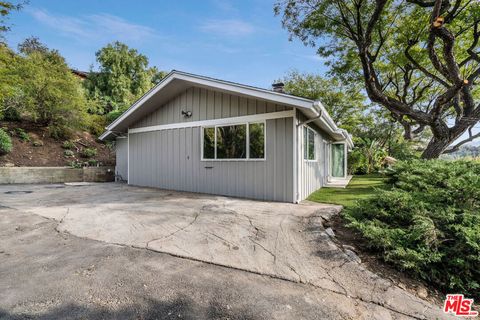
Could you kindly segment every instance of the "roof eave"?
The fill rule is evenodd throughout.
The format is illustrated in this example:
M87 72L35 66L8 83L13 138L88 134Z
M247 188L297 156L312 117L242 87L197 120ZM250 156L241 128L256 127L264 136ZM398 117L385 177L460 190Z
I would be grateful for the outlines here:
M308 108L312 106L313 101L305 98L291 96L283 93L274 92L269 90L247 86L226 81L191 74L179 71L173 70L159 83L139 99L119 117L109 125L108 125L106 129L112 131L126 119L146 101L167 85L174 80L182 80L188 82L192 82L192 84L215 87L217 89L239 94L256 97L262 99L274 101L280 104L283 104L294 107L299 107Z

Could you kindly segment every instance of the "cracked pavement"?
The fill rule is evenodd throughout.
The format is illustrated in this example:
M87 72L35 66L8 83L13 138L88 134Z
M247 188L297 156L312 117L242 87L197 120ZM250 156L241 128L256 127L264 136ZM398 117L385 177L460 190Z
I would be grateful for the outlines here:
M266 202L135 187L119 184L100 184L62 185L0 185L0 258L0 319L28 315L51 316L74 307L79 316L106 318L133 317L131 312L144 318L169 318L179 312L188 318L222 318L225 314L234 319L298 318L313 319L419 319L446 318L439 307L426 302L371 272L345 254L324 231L322 222L339 212L340 207L306 202L300 205ZM98 282L83 281L74 275L78 274L99 277ZM28 283L40 297L31 297L22 283ZM72 296L82 295L69 302L66 298L75 286L80 290ZM43 291L45 280L57 273L64 276L53 278ZM121 290L111 288L118 279L123 279ZM150 288L145 293L138 288L139 282ZM100 292L107 297L88 295L91 290ZM212 309L222 309L221 316L212 315ZM151 308L164 310L151 317ZM137 292L127 299L124 295L128 290ZM109 301L99 305L94 298ZM186 287L176 289L177 281ZM279 308L283 300L288 307ZM188 307L182 304L188 296ZM160 281L165 287L156 287ZM33 191L28 194L16 191ZM47 290L53 286L56 291Z

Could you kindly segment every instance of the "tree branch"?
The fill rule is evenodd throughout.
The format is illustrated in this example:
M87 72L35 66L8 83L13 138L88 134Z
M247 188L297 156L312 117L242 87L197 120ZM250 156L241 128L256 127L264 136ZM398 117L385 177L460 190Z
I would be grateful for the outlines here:
M406 57L414 66L428 77L438 82L444 86L448 88L449 84L439 77L430 72L425 68L418 63L411 55L410 53L410 49L416 44L416 41L411 40L413 41L409 41L409 42L404 52L404 53Z
M460 142L448 149L443 152L446 153L451 153L455 152L459 150L461 146L476 139L480 137L480 132L476 134L472 134L472 128L470 128L469 131L469 138L466 139Z

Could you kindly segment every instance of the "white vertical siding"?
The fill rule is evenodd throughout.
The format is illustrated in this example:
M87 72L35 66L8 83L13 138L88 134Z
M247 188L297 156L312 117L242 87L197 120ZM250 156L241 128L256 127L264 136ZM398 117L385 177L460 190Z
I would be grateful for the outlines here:
M304 159L304 125L297 126L298 144L297 148L298 156L298 175L297 179L298 183L298 200L300 201L306 199L313 192L324 186L325 178L328 174L327 168L327 157L325 143L325 134L314 125L309 124L308 126L315 131L315 145L316 161L308 161ZM298 111L297 116L300 122L307 120L305 116Z
M116 156L116 165L115 170L116 180L120 180L128 181L128 142L127 138L117 138L115 146Z
M316 161L310 161L304 160L304 138L303 131L304 127L300 125L299 144L300 159L299 164L299 192L300 200L304 200L312 193L323 186L325 162L325 155L323 151L323 138L317 131L315 135L315 145Z
M293 117L266 121L266 161L201 161L201 130L199 126L138 133L131 133L129 146L130 184L186 191L216 194L266 200L294 202L293 159ZM131 128L225 118L283 111L291 108L262 101L200 88L193 87L186 90L173 99L133 125ZM192 118L185 118L181 116L181 110L192 111Z
M293 159L291 155L293 144L292 117L266 121L266 161L201 161L201 127L195 127L172 129L150 132L130 134L130 184L194 192L208 193L265 200L293 202Z

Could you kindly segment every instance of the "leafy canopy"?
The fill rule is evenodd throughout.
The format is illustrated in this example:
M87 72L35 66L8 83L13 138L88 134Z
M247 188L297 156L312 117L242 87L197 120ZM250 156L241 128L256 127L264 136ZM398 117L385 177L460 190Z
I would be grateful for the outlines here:
M92 113L105 114L109 112L118 110L122 111L140 97L161 79L166 75L155 67L148 67L148 58L134 49L130 48L125 44L119 42L115 42L108 45L96 52L96 59L99 66L98 70L91 69L88 77L84 83L91 101L90 110Z
M293 70L283 77L280 81L285 84L285 91L294 95L314 100L320 100L325 107L332 118L338 125L355 135L358 129L364 121L366 116L364 114L368 107L366 103L366 98L361 92L359 86L353 85L343 85L339 80L332 78L325 78L319 75L308 73L303 73Z
M10 30L10 28L7 24L7 20L8 16L12 13L12 11L20 10L22 7L26 2L27 1L24 1L17 3L9 1L0 1L0 40L3 40L3 35L6 31Z
M408 140L428 127L433 135L423 155L427 158L437 157L462 134L472 128L480 119L480 89L477 84L480 74L480 58L478 52L480 33L480 2L469 0L408 0L404 1L384 0L283 0L274 5L276 14L282 14L283 26L289 30L291 37L297 37L308 45L317 46L319 54L327 58L332 74L345 81L360 81L364 83L367 94L371 100L383 106L404 129Z
M4 45L0 47L0 81L2 85L0 91L0 113L13 109L16 113L21 114L23 118L27 118L44 126L48 126L52 135L58 137L65 136L70 129L81 127L86 122L86 102L82 86L79 81L71 72L63 57L55 50L51 50L34 38L30 38L19 45L19 53L16 53Z

